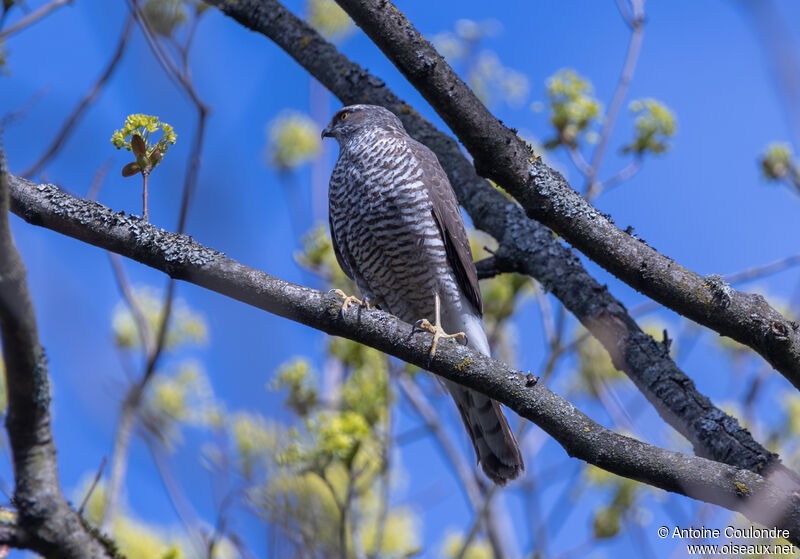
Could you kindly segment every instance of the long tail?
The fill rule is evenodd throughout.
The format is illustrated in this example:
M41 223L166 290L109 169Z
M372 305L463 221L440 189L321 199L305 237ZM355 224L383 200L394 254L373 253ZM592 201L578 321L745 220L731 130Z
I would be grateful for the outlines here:
M524 464L517 441L499 404L493 400L484 395L446 380L445 384L453 397L475 448L476 454L484 472L492 481L501 486L518 477L524 469ZM489 345L479 317L465 312L461 317L461 328L467 335L470 346L486 355L490 355Z

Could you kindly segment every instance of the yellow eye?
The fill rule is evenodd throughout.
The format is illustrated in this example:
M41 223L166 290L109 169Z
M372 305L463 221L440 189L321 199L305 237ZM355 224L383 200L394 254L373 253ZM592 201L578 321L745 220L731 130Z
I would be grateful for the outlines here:
M339 117L341 121L344 121L349 115L348 111L343 113Z

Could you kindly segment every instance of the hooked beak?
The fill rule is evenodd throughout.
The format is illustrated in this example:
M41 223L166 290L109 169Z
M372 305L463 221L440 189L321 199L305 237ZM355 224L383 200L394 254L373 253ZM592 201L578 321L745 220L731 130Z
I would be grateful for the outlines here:
M321 135L321 139L323 139L326 137L333 137L333 134L330 126L328 126L322 130Z

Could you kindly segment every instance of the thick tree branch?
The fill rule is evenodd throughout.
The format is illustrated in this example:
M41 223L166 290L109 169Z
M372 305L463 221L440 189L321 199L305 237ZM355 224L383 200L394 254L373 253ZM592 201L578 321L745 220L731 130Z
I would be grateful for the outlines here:
M501 185L519 201L529 216L550 227L583 253L626 283L662 304L695 321L754 349L796 387L800 389L800 325L785 318L760 295L739 292L711 277L704 278L658 252L640 239L616 227L610 217L603 214L572 189L564 177L534 156L530 148L510 129L493 116L432 46L390 1L386 0L336 0L426 99L455 133L473 157L477 172Z
M56 449L51 430L50 391L46 358L39 341L35 315L27 285L25 269L12 237L9 225L9 178L4 155L0 146L0 325L8 398L6 425L10 442L16 487L13 503L19 513L15 533L18 540L7 543L26 547L50 558L111 558L112 554L93 536L62 496L57 472Z
M572 251L560 244L549 229L526 216L524 210L476 174L475 169L451 137L439 131L375 77L337 51L335 47L276 0L240 0L228 3L218 0L208 0L243 25L273 40L344 103L371 103L387 107L401 118L408 132L433 150L447 173L459 199L477 227L491 234L499 243L503 269L531 275L556 296L605 346L614 359L615 366L627 374L670 425L692 442L696 454L757 472L779 463L777 456L763 448L735 419L713 406L709 399L697 391L694 384L673 362L661 344L642 332L621 303L588 274Z
M259 308L331 334L348 338L427 369L440 376L481 392L503 403L523 417L535 423L557 440L570 455L619 475L741 512L757 523L789 529L791 541L800 543L800 496L783 486L782 481L702 458L662 449L615 433L597 424L565 400L542 385L530 383L524 373L455 343L442 343L429 366L429 348L433 338L383 311L358 309L342 314L340 298L287 282L241 264L182 235L167 232L121 212L115 213L98 203L74 198L53 185L38 184L10 175L13 211L28 221L125 256L169 274L172 278L185 280ZM29 408L35 409L39 401L34 399Z

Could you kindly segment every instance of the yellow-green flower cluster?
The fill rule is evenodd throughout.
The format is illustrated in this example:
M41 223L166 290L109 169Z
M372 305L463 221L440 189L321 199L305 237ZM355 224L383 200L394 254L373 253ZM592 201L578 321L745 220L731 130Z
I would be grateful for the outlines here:
M132 151L131 140L132 135L139 135L144 141L147 147L147 156L150 156L157 147L161 150L162 157L170 145L175 145L177 136L172 126L164 122L161 122L157 116L146 115L142 114L131 114L126 119L124 126L120 129L115 131L111 138L112 144L118 149L124 148L128 151ZM162 129L162 138L156 143L151 145L149 142L149 135L159 130Z
M591 82L581 76L571 69L562 69L546 81L546 93L548 97L551 111L551 122L558 132L558 137L545 145L549 150L563 143L569 146L575 146L579 134L588 128L591 123L600 119L602 115L602 106L599 101L592 96L594 91Z
M636 506L637 497L640 491L644 486L638 482L617 476L592 465L588 465L583 473L590 484L611 489L611 498L608 504L599 507L594 511L593 530L595 537L599 539L606 539L616 536L620 531L623 520L631 516L632 509Z
M188 15L184 0L148 0L144 6L142 12L149 26L157 33L165 37L170 37L178 27L187 21Z
M281 171L287 171L311 160L318 152L321 146L318 127L311 118L302 113L294 111L285 111L271 122L268 126L267 133L268 141L266 151L267 161Z
M635 133L634 141L624 148L624 152L633 152L638 155L642 155L647 152L658 154L664 153L670 147L668 141L675 133L677 125L674 113L662 103L654 99L647 98L632 101L629 107L632 113L637 115L634 123Z
M251 476L259 462L266 458L276 447L278 443L277 433L272 429L261 415L251 413L241 412L233 416L230 429L242 472L247 477Z
M165 345L167 349L172 351L184 345L192 345L199 346L205 344L208 339L208 329L205 318L199 313L190 308L183 299L177 299L173 302L171 319L169 323ZM114 309L112 317L112 329L116 344L120 347L128 349L138 348L142 346L139 331L133 315L126 303L120 302ZM145 320L149 332L156 333L160 327L164 310L163 303L163 296L159 290L147 286L134 288L134 299Z
M277 377L269 386L274 389L287 389L289 393L286 404L301 417L307 416L316 406L318 402L317 390L313 382L313 375L309 361L304 358L297 358L282 366L277 373Z
M362 416L368 425L374 426L385 418L388 404L387 400L388 362L385 354L356 342L342 338L333 338L328 346L330 354L340 360L350 371L341 389L341 397L344 408Z
M793 177L798 178L800 174L796 165L793 160L793 154L791 146L787 143L777 142L773 142L767 146L760 159L761 166L764 177L770 180L779 180Z
M188 359L181 364L176 374L172 375L159 374L150 382L145 396L142 413L145 423L150 430L166 442L180 441L181 427L186 426L200 427L219 423L219 407L215 399L211 385L200 364Z
M345 11L333 0L308 0L306 6L307 20L312 27L317 30L320 34L329 39L343 39L354 31L354 25L352 21Z
M324 453L335 457L346 463L351 462L361 442L369 436L370 432L369 426L362 415L351 411L346 411L330 417L320 416L317 431L319 448Z

